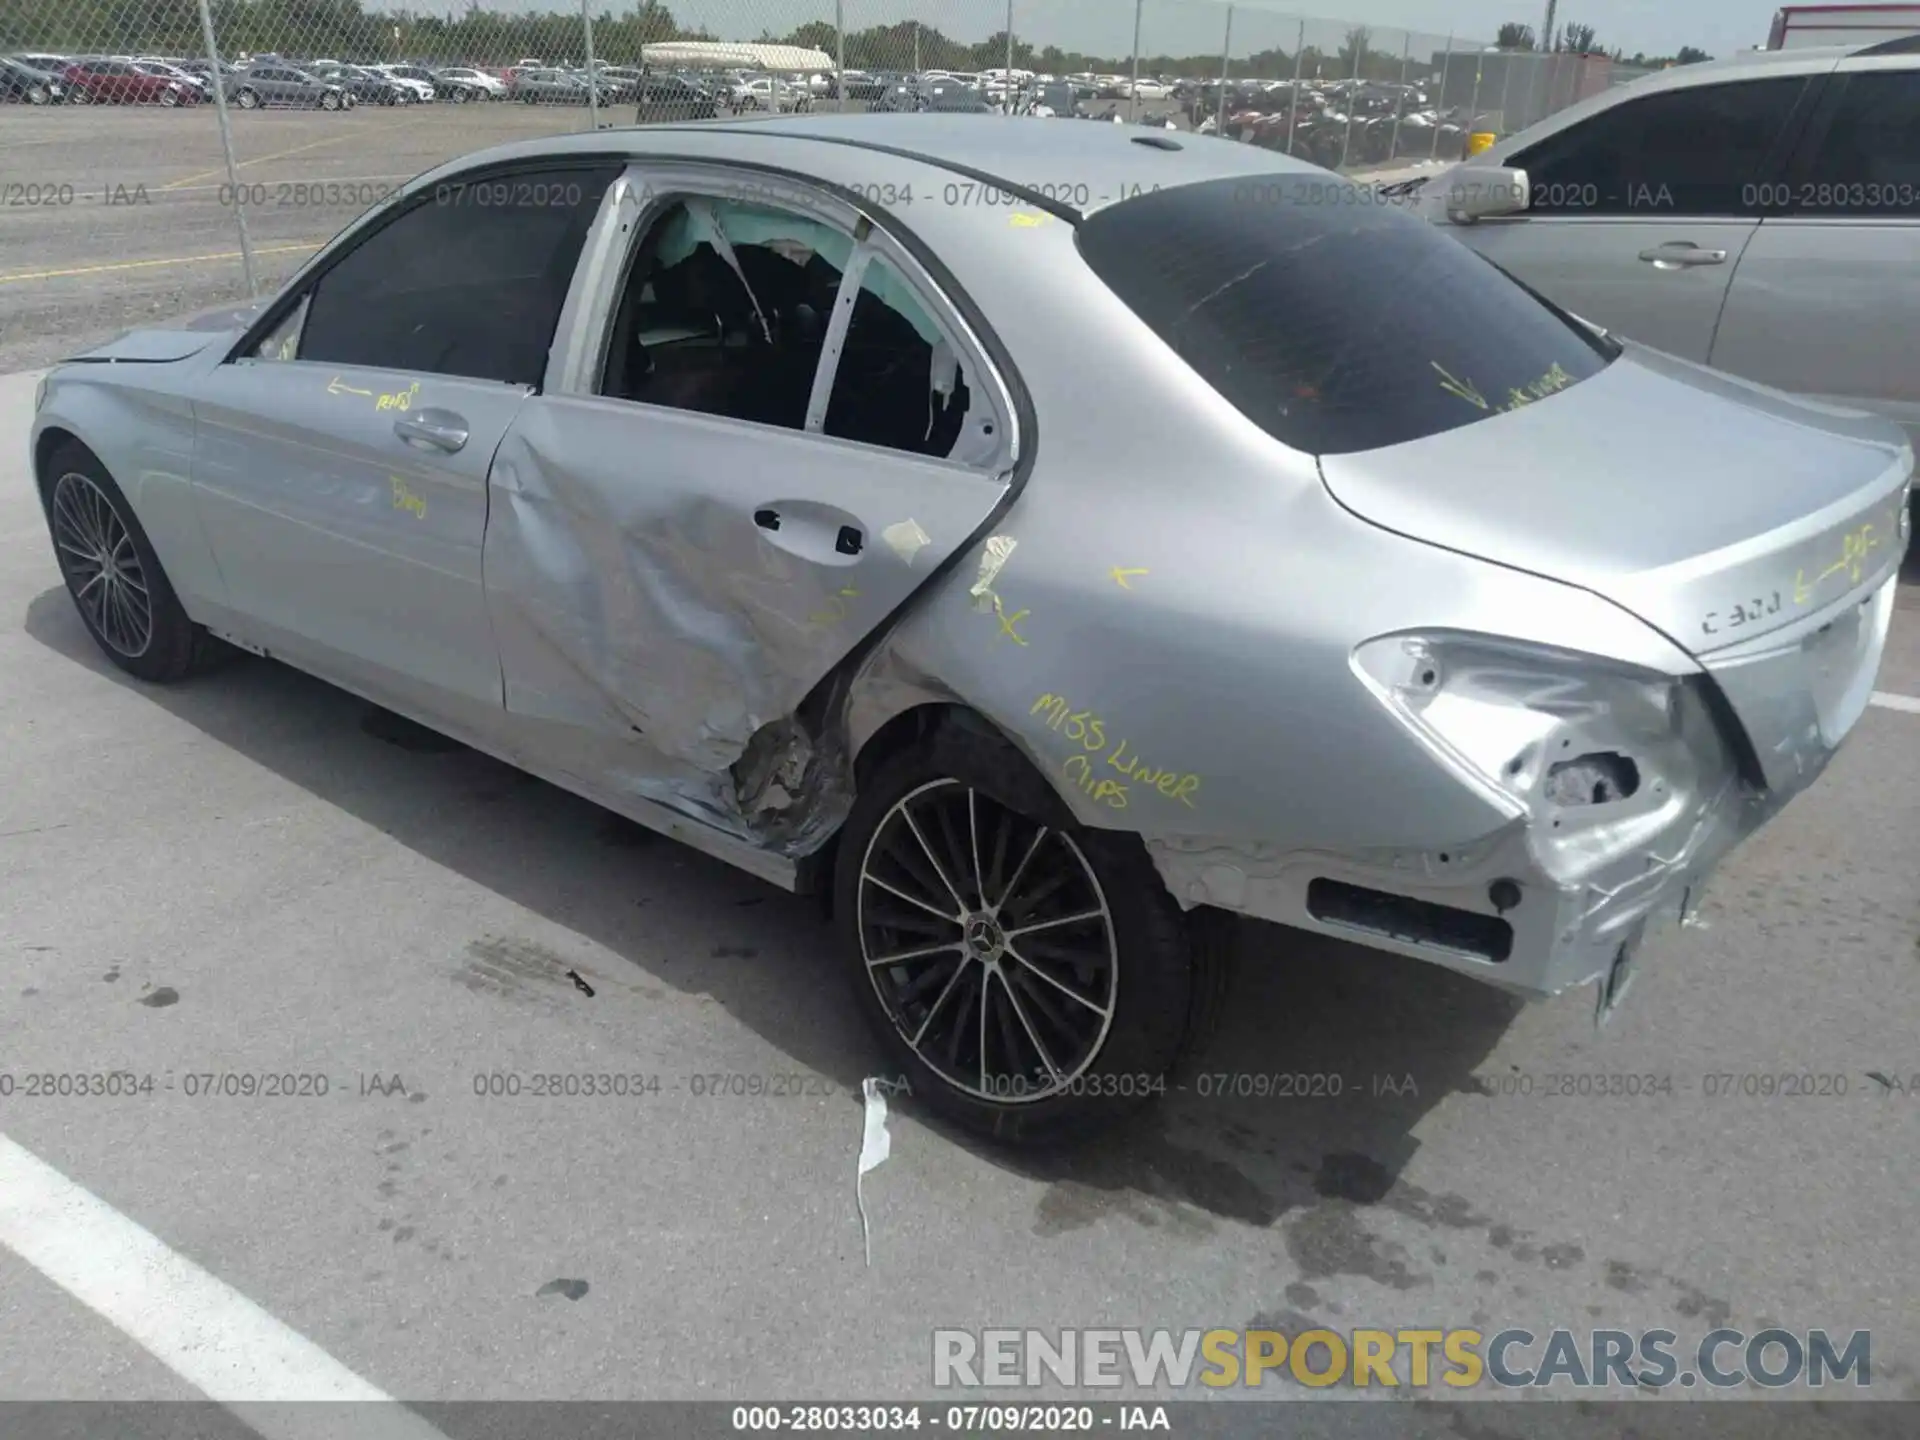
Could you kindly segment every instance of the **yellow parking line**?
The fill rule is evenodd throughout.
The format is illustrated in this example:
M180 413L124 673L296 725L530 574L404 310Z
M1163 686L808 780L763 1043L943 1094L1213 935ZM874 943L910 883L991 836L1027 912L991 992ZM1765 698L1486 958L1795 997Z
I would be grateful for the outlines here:
M236 169L282 159L366 134L365 126L345 133L327 137L311 143L252 159L236 162ZM226 175L225 165L218 168L197 173L158 187L160 191L172 190L211 178Z
M0 284L88 275L137 269L196 264L241 259L241 251L194 256L123 262L73 268L0 274ZM255 248L252 253L256 256L318 250L323 242Z

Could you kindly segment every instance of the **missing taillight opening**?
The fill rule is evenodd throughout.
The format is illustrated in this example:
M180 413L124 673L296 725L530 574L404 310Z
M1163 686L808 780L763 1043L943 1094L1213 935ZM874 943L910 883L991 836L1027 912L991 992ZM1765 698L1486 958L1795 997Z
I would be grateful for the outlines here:
M1640 787L1640 773L1633 759L1616 752L1595 752L1553 765L1547 773L1545 787L1547 797L1555 804L1568 807L1611 803L1631 797Z

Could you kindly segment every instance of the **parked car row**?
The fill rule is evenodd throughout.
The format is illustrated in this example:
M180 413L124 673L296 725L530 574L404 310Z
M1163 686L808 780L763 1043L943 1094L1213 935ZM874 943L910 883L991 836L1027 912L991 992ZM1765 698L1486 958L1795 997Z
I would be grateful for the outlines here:
M636 106L639 119L698 119L726 113L804 113L841 96L881 112L935 110L957 113L1012 113L1042 117L1109 118L1091 113L1089 101L1126 99L1133 82L1098 75L1055 76L1015 70L876 72L776 74L746 70L666 71L596 61L591 68L527 58L506 67L353 61L329 57L299 60L268 53L221 65L221 81L229 102L243 109L291 105L343 110L357 105L402 106L436 102L469 103L510 100L530 105ZM34 104L83 103L195 104L211 98L212 64L202 57L19 55L0 59L0 99ZM1143 101L1170 98L1173 86L1143 79L1137 88Z

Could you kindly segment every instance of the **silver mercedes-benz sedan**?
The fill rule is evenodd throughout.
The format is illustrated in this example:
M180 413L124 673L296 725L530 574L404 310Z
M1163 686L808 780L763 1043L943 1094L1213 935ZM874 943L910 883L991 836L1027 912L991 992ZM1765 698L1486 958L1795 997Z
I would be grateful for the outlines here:
M1534 996L1591 983L1610 1014L1650 933L1688 912L1717 862L1820 774L1867 704L1890 620L1913 456L1901 431L1621 343L1564 313L1374 193L1258 147L1121 126L1035 127L1015 119L902 114L668 125L528 141L446 164L361 219L257 309L129 334L50 373L29 442L57 557L85 622L112 661L147 681L180 681L223 644L288 662L785 887L829 894L856 1001L922 1096L962 1123L1010 1141L1067 1138L1153 1096L1200 1042L1223 988L1219 917L1253 916L1419 958Z

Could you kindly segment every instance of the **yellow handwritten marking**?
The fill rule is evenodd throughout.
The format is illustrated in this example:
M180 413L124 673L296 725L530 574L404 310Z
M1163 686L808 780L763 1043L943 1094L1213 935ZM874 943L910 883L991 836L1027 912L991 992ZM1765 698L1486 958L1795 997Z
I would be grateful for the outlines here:
M397 476L390 476L393 508L406 511L421 519L425 519L427 507L425 500L411 492L405 481Z
M1024 608L1010 615L1005 614L996 595L994 609L1001 627L1000 634L1012 639L1019 645L1024 646L1028 644L1027 639L1018 633L1017 627L1020 621L1028 616L1030 612Z
M1574 379L1556 362L1541 376L1523 386L1510 387L1505 401L1498 406L1492 405L1471 381L1457 378L1436 361L1429 363L1441 377L1441 388L1481 409L1507 413L1533 403L1574 383Z
M372 398L374 391L344 385L338 376L334 376L330 381L327 387L328 394L352 394Z
M1016 228L1035 228L1052 223L1053 217L1047 214L1032 214L1016 211L1009 216L1009 226Z
M1063 761L1061 775L1098 803L1118 809L1127 808L1132 788L1138 785L1194 809L1202 776L1147 766L1123 737L1110 745L1105 722L1088 710L1074 710L1067 698L1049 692L1039 697L1030 710L1030 715L1043 715L1047 726L1081 747ZM1102 759L1114 775L1101 774L1094 766Z
M1487 401L1470 382L1457 379L1436 361L1432 361L1432 367L1441 377L1441 388L1483 409L1490 408Z
M1146 568L1135 568L1125 569L1118 567L1113 567L1110 571L1110 576L1120 588L1130 590L1129 577L1144 576L1150 573Z
M1857 584L1863 578L1867 556L1883 543L1874 524L1868 523L1843 535L1840 557L1809 581L1803 569L1796 571L1794 594L1796 604L1806 605L1826 580L1836 575L1847 575L1850 584Z
M235 251L193 256L109 263L80 267L0 274L0 284L15 283L81 276L136 269L188 265L242 259L241 252ZM252 254L256 256L318 250L323 242L254 248Z
M382 411L395 410L403 412L410 410L413 400L418 396L419 382L414 382L405 390L392 393L381 394L376 403L376 409Z

